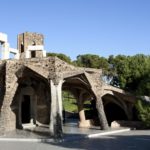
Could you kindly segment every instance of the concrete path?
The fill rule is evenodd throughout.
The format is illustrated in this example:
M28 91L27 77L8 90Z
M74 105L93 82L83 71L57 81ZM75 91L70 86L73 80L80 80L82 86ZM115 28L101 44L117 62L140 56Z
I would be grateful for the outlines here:
M78 128L77 123L75 122L69 123L71 122L67 123L66 123L63 128L64 132L64 137L63 141L69 141L78 139L88 138L92 138L94 137L108 135L117 133L122 132L126 132L130 130L129 128L109 129L111 130L106 131L100 130L99 127L93 127L89 129L85 128ZM14 141L31 142L53 142L53 140L50 135L49 132L49 128L47 127L35 127L37 128L33 128L22 130L17 130L10 132L9 133L5 135L0 137L0 141Z
M111 135L104 135L99 137L91 138L76 139L74 140L66 141L59 143L49 142L51 143L43 142L28 142L12 141L6 142L0 141L0 150L150 150L150 130L144 131L138 131L134 130L132 131L124 132Z
M90 129L78 128L76 123L68 123L64 125L64 140L60 142L53 141L49 134L49 129L47 128L42 127L38 127L33 130L34 129L22 130L17 130L5 135L5 136L0 137L0 150L51 150L49 149L56 150L150 150L150 130L140 131L134 130L128 131L131 129L127 128L122 128L114 130L110 129L109 131L105 131L99 130L99 127L94 127Z

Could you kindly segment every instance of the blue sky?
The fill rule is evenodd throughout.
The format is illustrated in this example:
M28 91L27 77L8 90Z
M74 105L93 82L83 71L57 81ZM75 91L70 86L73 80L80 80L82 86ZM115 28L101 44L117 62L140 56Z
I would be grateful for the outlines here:
M1 15L0 20L0 32L7 33L11 47L16 47L17 44L16 39L18 34L27 31L43 33L45 37L45 49L49 52L63 53L70 56L74 60L78 54L83 54L90 53L99 55L104 57L108 57L110 55L116 55L120 54L129 55L134 55L140 53L150 55L150 0L23 0L3 0L0 4L0 11Z

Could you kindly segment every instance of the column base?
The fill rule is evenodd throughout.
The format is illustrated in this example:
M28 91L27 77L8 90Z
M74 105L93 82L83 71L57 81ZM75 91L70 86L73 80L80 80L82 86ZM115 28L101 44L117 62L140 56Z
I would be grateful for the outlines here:
M79 128L89 128L93 125L93 121L91 120L87 120L83 121L80 121L78 124Z

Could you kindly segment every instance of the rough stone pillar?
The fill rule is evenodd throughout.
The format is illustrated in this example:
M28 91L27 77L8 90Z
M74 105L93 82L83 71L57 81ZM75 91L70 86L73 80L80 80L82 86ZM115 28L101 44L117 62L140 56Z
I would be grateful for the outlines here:
M84 122L86 120L85 117L85 113L83 107L84 106L80 107L79 114L80 122Z
M86 126L86 121L84 109L83 95L83 92L81 92L78 99L78 105L79 119L80 119L79 123L79 127L86 127L87 125Z
M60 82L55 82L54 80L50 80L50 84L51 96L51 107L50 122L50 131L52 135L56 138L62 138L63 133L62 124L63 126L62 122L63 118L62 120L62 85L63 81L61 80L58 81Z
M14 112L12 111L11 106L14 96L18 86L17 79L17 78L14 73L15 71L15 66L9 66L9 64L7 64L6 69L6 79L5 84L6 88L5 95L4 97L2 106L0 114L0 133L4 133L8 131L15 130L16 128L16 117Z
M100 120L101 129L104 130L110 129L109 128L108 124L104 110L103 101L102 103L101 95L97 95L99 96L96 96L96 106L98 114L99 122Z

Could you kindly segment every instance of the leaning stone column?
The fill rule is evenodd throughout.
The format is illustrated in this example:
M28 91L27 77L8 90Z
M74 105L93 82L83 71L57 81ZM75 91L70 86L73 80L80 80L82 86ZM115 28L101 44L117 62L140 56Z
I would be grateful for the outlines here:
M52 135L56 138L62 138L63 133L62 126L62 85L63 81L61 80L59 80L59 82L54 81L56 80L50 80L50 84L51 96L51 106L50 121L50 131Z
M77 106L80 108L78 108L79 110L79 114L80 122L84 122L86 120L85 117L85 113L83 108L83 104L82 103L78 104L81 106Z
M100 79L100 77L102 74L102 72L99 73L101 74L97 73L96 73L92 75L90 75L86 73L86 75L91 84L91 91L92 89L94 96L95 94L96 102L96 106L98 114L98 116L102 131L103 130L107 130L109 128L108 124L104 110L103 102L102 101L103 87L103 83Z
M102 130L106 130L109 129L108 123L106 117L104 110L103 101L102 103L101 95L97 95L96 98L96 106L98 114L98 117L100 122L101 128Z
M86 122L85 114L84 109L83 95L83 92L81 92L79 97L78 100L78 105L79 119L80 119L79 123L79 127L87 127Z

